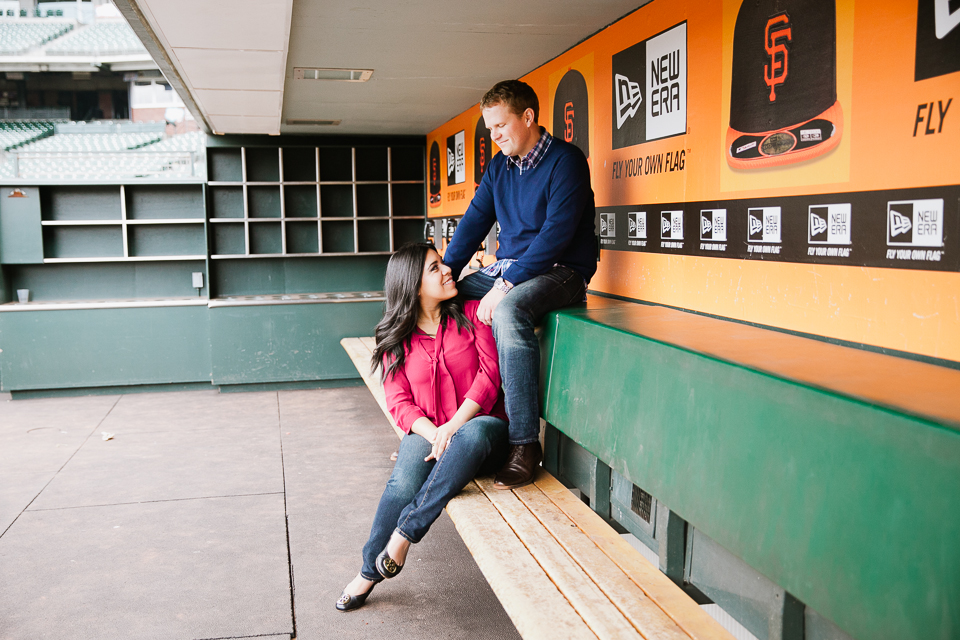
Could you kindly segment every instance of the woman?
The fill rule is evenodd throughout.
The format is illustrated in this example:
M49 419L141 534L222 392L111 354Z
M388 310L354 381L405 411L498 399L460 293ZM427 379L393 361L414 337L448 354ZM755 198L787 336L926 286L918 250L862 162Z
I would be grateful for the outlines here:
M372 368L383 367L383 381L388 407L398 426L406 433L400 444L396 465L380 500L368 541L362 550L363 564L360 573L346 586L336 605L337 610L348 611L361 607L377 582L397 575L403 567L410 544L419 542L445 506L484 467L494 471L506 452L508 428L500 382L496 348L491 329L476 318L478 301L460 302L450 268L443 264L432 243L405 244L389 261L385 277L386 313L376 329L377 346L372 355Z

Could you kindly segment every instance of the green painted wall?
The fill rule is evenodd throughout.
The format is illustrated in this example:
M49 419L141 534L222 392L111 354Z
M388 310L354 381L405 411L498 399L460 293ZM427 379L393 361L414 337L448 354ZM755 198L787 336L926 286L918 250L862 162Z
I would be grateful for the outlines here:
M740 558L854 636L861 639L924 640L960 638L960 431L753 371L632 334L620 314L581 310L562 312L544 324L545 419Z
M0 365L3 391L210 381L210 361L208 311L207 306L153 308L21 311L0 313Z
M352 302L346 303L300 304L253 306L215 307L210 309L213 380L214 384L242 384L283 381L356 378L356 370L338 342L344 337L370 336L383 313L383 302Z

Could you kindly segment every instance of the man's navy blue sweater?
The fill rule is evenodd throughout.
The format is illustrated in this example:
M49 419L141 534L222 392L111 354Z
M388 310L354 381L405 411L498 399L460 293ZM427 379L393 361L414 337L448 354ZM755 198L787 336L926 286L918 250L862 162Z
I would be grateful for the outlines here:
M501 152L492 158L475 195L444 254L444 260L457 278L496 221L500 224L498 259L517 259L503 275L503 279L515 285L547 272L557 263L577 270L588 282L596 270L595 201L590 182L589 165L580 149L555 137L537 167L523 170L523 175Z

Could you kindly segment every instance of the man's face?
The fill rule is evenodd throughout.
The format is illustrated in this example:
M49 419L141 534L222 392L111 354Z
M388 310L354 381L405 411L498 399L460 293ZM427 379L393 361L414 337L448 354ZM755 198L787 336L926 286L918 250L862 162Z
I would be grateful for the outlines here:
M485 124L491 133L491 139L501 150L507 156L524 156L533 148L540 136L539 128L533 121L533 109L528 109L519 117L503 102L483 109L482 114Z

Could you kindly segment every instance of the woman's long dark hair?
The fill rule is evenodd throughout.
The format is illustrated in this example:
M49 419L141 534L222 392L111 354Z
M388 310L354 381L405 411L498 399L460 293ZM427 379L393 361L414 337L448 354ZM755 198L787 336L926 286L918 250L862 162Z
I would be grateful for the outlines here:
M384 316L375 329L376 346L371 357L371 371L375 371L378 366L385 364L383 376L394 375L404 364L405 348L417 326L420 308L419 296L426 257L430 250L437 251L432 243L407 243L391 256L387 266L384 285L386 299ZM449 318L455 319L458 330L472 331L472 325L463 312L463 301L458 296L440 303L441 315L440 323L444 324Z

